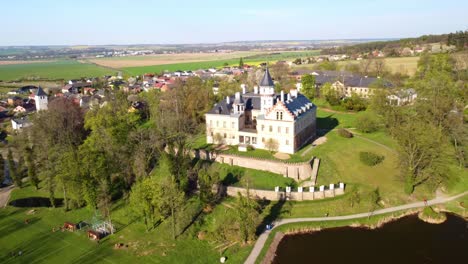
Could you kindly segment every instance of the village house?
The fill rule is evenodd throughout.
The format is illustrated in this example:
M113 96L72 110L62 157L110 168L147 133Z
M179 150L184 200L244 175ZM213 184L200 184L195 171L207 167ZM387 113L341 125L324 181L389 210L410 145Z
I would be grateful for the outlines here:
M283 92L276 94L274 90L274 83L267 68L258 88L256 86L253 92L246 93L246 86L242 87L242 94L239 92L217 103L206 115L207 143L220 143L230 145L239 145L243 150L247 146L252 146L261 149L268 149L286 153L294 153L316 136L316 106L296 90L292 89L288 95Z
M416 100L417 96L417 94L415 90L410 88L411 89L406 89L400 90L395 93L388 96L387 97L391 105L401 106L403 105L410 104Z
M382 89L391 88L394 86L391 83L376 77L358 76L353 76L351 77L344 77L340 80L338 80L332 83L331 87L336 90L340 92L344 97L351 97L354 93L360 97L365 98L369 98L373 93L375 89ZM377 88L376 84L380 82L383 87Z
M31 126L32 124L27 116L19 118L15 118L11 119L12 126L13 130L17 131L27 127Z

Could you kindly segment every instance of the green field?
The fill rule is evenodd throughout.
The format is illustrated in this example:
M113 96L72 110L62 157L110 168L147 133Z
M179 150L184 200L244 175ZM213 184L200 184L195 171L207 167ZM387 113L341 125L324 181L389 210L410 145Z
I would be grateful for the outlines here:
M103 239L99 244L87 238L85 231L65 232L57 231L52 233L52 228L62 226L65 221L76 223L80 221L89 222L93 218L94 212L86 208L64 212L63 208L56 208L36 207L35 214L28 214L29 208L18 208L10 206L0 209L0 263L123 263L219 263L219 258L222 253L230 258L230 263L242 263L251 248L247 246L242 247L234 245L220 252L215 247L219 245L193 238L195 230L190 228L175 241L170 237L170 226L168 222L164 222L154 230L147 232L142 221L133 218L130 209L122 200L114 205L112 212L112 221L118 232ZM20 198L31 197L47 197L46 192L41 190L38 192L28 185L27 187L13 191L10 201ZM124 243L129 248L121 249L114 249L115 243ZM11 257L11 252L17 253L22 250L22 256ZM216 212L222 213L224 207L220 205ZM24 223L29 218L29 224ZM186 207L191 207L190 202Z
M116 72L93 64L83 63L71 60L61 60L61 61L38 63L19 64L7 65L0 65L0 80L5 81L23 79L74 79L84 77L97 77L105 75L115 75Z
M416 72L417 68L417 63L420 57L417 56L413 57L406 57L384 58L386 67L393 73L407 74L411 76ZM343 69L349 64L358 64L362 61L352 60L348 60L346 61L338 61L337 63L340 68ZM294 67L296 68L311 69L316 67L319 64L315 63L316 64L312 64L298 65Z
M129 75L141 75L145 73L158 73L166 71L187 70L194 70L212 68L216 68L221 67L226 64L233 66L238 65L239 61L239 58L234 59L230 59L207 61L195 62L181 63L158 65L151 66L131 67L125 67L121 69ZM245 64L256 65L263 62L268 62L273 63L279 60L294 59L300 57L309 57L318 55L320 51L314 51L294 52L282 52L278 54L261 54L248 57L244 58L243 60Z

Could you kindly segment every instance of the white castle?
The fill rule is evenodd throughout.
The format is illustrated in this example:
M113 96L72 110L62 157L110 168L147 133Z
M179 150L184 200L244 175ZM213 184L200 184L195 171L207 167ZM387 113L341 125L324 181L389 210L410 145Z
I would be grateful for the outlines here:
M291 90L289 94L285 94L282 90L280 94L275 94L274 83L267 68L258 88L251 92L247 93L246 88L242 86L242 95L239 91L234 97L230 96L215 105L206 115L207 143L213 143L244 146L250 145L260 149L272 149L270 145L277 145L276 151L292 154L316 137L316 106L296 90Z

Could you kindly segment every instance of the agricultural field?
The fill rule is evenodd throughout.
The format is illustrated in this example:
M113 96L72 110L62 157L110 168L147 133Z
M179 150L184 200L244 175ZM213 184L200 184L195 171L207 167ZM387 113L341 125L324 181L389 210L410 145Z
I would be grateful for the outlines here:
M392 72L395 73L400 72L398 73L407 74L411 76L416 72L417 68L417 63L420 57L397 57L395 58L385 58L386 67ZM338 61L337 63L340 68L344 69L346 65L353 64L358 64L362 61L350 60L347 61ZM306 69L309 68L313 68L317 66L317 64L308 64L304 65L298 65L294 68L302 68Z
M226 60L233 59L237 59L241 57L245 57L262 54L266 54L268 52L252 51L247 51L243 52L230 52L208 53L188 53L166 54L147 56L137 56L115 57L103 58L89 59L90 62L106 67L117 68L139 67L146 66L173 64L196 62Z
M89 63L82 63L71 60L60 60L60 61L37 63L22 64L4 65L0 65L0 80L6 81L24 79L66 79L64 80L85 77L90 77L108 75L112 75L117 72Z
M125 67L121 70L130 75L141 75L145 73L157 73L166 71L187 70L196 70L206 68L216 68L221 67L226 64L232 66L238 65L241 56L234 58L229 58L217 60L178 63L154 65L138 67ZM264 62L273 63L280 60L291 60L300 57L310 57L318 55L320 51L318 50L313 50L311 51L299 51L277 52L259 53L255 55L247 56L243 57L243 62L252 65L257 65ZM145 58L144 56L139 58ZM127 57L122 57L123 59Z
M52 60L0 60L0 65L7 65L24 64L38 63L42 63L55 62Z

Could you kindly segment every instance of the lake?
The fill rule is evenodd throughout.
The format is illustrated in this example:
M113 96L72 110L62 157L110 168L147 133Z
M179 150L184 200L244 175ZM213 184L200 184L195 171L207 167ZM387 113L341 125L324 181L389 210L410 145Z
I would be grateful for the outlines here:
M431 224L421 221L416 215L408 216L386 224L380 228L372 230L364 228L343 227L327 229L314 233L285 236L279 245L273 263L277 264L288 263L416 263L468 263L468 222L461 218L454 215L448 214L445 222L441 224Z

